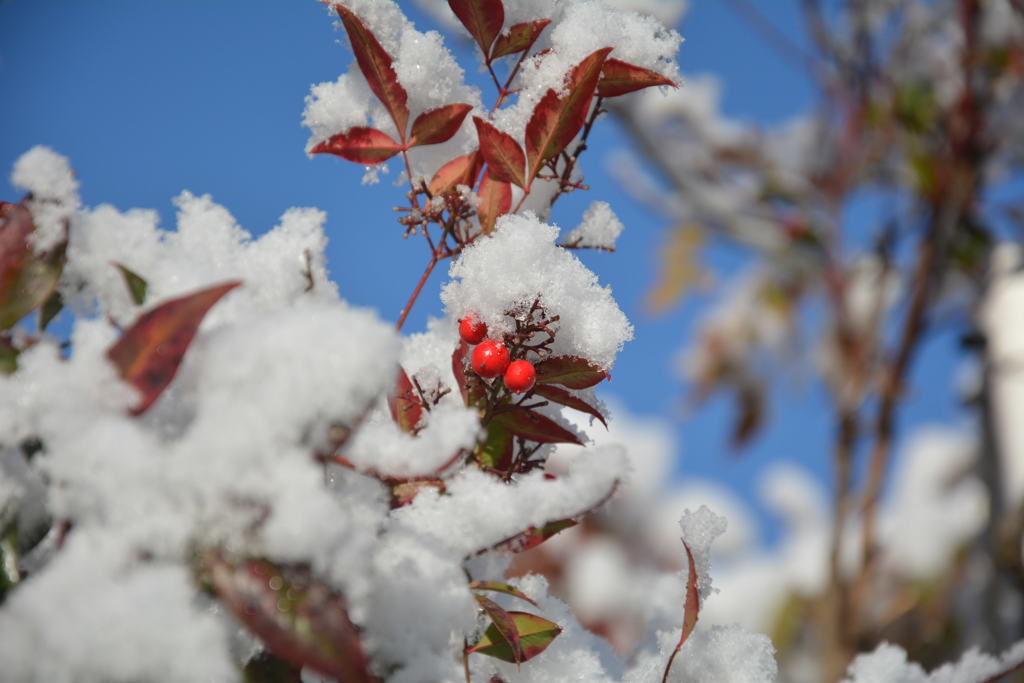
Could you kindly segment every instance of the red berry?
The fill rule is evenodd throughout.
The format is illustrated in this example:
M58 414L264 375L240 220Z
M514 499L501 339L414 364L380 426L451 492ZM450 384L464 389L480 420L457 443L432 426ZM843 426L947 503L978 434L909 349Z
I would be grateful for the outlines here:
M504 382L507 388L514 393L523 393L530 390L534 386L536 378L536 372L534 366L529 362L525 360L516 360L509 365L504 375Z
M509 365L509 352L504 344L488 339L479 344L473 351L471 358L471 365L474 371L482 377L488 378L495 377L503 373Z
M462 339L468 344L474 345L479 343L487 336L487 328L486 324L479 320L475 314L470 314L459 321L459 332Z

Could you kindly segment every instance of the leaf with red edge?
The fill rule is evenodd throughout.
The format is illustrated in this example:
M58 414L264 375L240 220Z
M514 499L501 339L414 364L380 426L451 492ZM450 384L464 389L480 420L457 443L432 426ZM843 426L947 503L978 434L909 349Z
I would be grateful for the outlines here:
M537 603L519 589L507 583L496 581L479 581L472 581L469 585L470 590L485 590L503 593L526 601L536 606Z
M483 234L490 234L493 230L498 217L510 212L512 201L511 185L507 182L497 180L492 177L489 169L485 174L478 192L480 202L477 208L477 213Z
M354 162L369 165L380 163L389 159L402 151L402 146L385 133L377 129L366 127L354 127L344 132L333 136L326 141L318 144L311 149L311 153L316 154L326 153L335 155Z
M613 97L629 93L652 86L677 86L672 80L654 71L612 58L605 60L597 88L598 96L603 97Z
M511 611L507 613L512 616L519 639L522 655L522 661L528 661L543 652L562 631L557 624L541 617L523 612ZM471 653L479 653L517 664L516 654L513 648L496 627L492 624L477 643L467 651Z
M537 384L559 384L571 389L583 389L591 387L608 378L608 373L595 364L583 358L575 356L552 356L535 364Z
M141 392L141 400L132 413L138 415L148 409L172 380L192 340L208 310L227 293L242 283L233 281L168 301L141 315L136 321L108 351L106 355L118 370L122 378Z
M576 526L578 522L573 519L564 519L545 524L539 527L531 527L496 545L492 549L515 553L521 553L536 547L556 534L566 529Z
M488 172L496 180L514 184L523 188L525 184L524 172L526 162L524 152L518 143L510 136L479 117L473 117L478 133L481 153L488 166Z
M475 598L482 609L492 620L491 626L509 647L513 662L518 663L525 661L520 641L520 637L517 625L511 614L490 599L482 595L476 594Z
M612 48L603 48L592 53L573 68L566 81L567 92L561 96L553 89L549 89L535 107L526 127L526 153L528 161L528 182L532 181L546 161L559 154L575 137L585 123L601 72L601 67Z
M64 265L66 243L62 243L47 254L35 254L31 247L30 237L35 228L30 210L23 205L4 202L0 204L0 330L6 330L14 326L18 321L44 305L54 293Z
M388 111L397 128L400 139L404 141L408 123L409 113L407 103L407 93L398 80L392 64L392 58L384 49L373 34L351 10L341 5L336 5L335 9L341 18L349 37L358 64L371 89Z
M353 683L369 683L374 680L369 671L369 662L362 646L360 634L348 616L346 602L340 593L311 575L307 569L296 566L279 565L263 559L228 559L220 551L209 551L203 557L204 576L227 609L265 644L266 649L278 657L300 667L307 667L325 676Z
M548 19L515 24L497 38L491 53L491 60L529 50L537 40L544 29L552 22Z
M465 118L472 109L471 105L459 103L447 105L430 110L419 115L413 122L408 146L417 146L438 144L449 140L460 128Z
M534 393L553 402L563 405L588 414L596 418L607 428L606 420L599 410L575 395L566 390L551 384L537 384L534 389Z
M468 154L457 157L444 165L436 172L429 185L429 192L435 196L442 195L455 190L456 186L461 185L472 187L475 183L483 164L483 158L475 151Z
M404 433L415 433L423 413L423 405L404 369L399 367L395 385L387 397L388 406L393 420Z
M578 437L549 418L535 411L524 408L517 408L497 414L491 421L492 425L497 424L507 429L513 434L524 439L541 443L569 443L583 445Z
M491 61L489 50L496 36L500 33L504 23L504 8L501 0L449 0L449 5L451 9L479 46L487 62Z
M684 539L683 543L688 561L688 575L684 611L684 617L681 637L666 664L663 681L667 680L673 662L675 657L695 628L699 615L700 603L698 587L698 577L695 560L689 547Z

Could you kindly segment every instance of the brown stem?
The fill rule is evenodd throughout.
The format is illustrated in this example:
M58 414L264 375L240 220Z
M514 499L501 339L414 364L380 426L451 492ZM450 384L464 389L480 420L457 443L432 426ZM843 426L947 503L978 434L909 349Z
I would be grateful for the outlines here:
M402 310L399 318L396 324L396 330L400 331L421 291L438 261L438 254L434 253L415 288L409 298L405 306Z

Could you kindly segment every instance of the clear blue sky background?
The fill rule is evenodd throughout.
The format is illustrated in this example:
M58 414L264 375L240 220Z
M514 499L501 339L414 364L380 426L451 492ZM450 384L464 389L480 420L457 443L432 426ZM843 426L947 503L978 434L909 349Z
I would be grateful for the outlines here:
M403 240L391 210L402 192L391 184L395 172L374 187L360 186L361 167L330 157L307 158L303 152L307 131L300 126L303 101L311 84L336 79L352 58L322 6L311 0L6 0L0 10L0 200L19 197L6 178L15 159L34 144L44 144L69 157L80 178L84 203L158 209L165 228L175 225L171 199L184 189L210 194L253 234L265 231L291 206L317 206L328 212L329 267L345 298L394 320L427 261L424 244ZM655 319L644 314L642 304L666 224L623 193L603 169L610 151L629 143L611 119L603 124L583 163L592 192L575 194L559 206L554 221L571 228L592 199L608 200L627 226L615 254L581 253L581 258L609 285L636 327L636 338L620 356L609 390L623 399L632 411L671 420L682 442L676 475L713 478L752 502L758 473L781 457L802 462L827 481L831 423L811 374L784 380L774 390L768 426L745 451L734 453L728 444L731 404L718 398L694 413L684 412L684 388L674 376L675 357L709 300L696 296L675 312ZM680 30L686 39L679 56L683 73L714 72L724 82L724 109L728 115L769 125L807 109L814 97L804 79L721 0L694 0ZM947 334L930 343L915 373L916 381L902 424L957 420L958 411L950 383L956 356L953 339ZM755 1L786 33L802 40L796 2ZM437 294L445 269L438 269L405 328L413 332L440 310ZM472 78L477 64L467 42L447 40ZM721 245L709 252L714 264L738 263L737 255ZM410 1L402 4L420 29L436 27ZM778 531L771 520L762 520L762 529L771 538Z

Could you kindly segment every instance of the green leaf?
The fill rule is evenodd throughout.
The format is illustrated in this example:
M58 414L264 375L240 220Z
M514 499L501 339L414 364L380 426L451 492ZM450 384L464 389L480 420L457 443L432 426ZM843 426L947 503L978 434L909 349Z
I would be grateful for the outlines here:
M482 609L492 619L492 627L509 646L513 660L517 664L525 661L521 646L519 634L516 623L510 614L490 599L482 595L476 594L475 598Z
M488 426L487 438L482 445L478 447L477 460L485 467L501 469L510 465L512 461L514 439L512 433L500 422L492 421Z
M519 598L537 606L537 603L517 588L507 583L496 581L474 581L469 584L470 590L484 590L498 592Z
M63 310L64 304L63 298L59 290L55 290L41 308L39 318L39 327L41 331L45 331L50 322Z
M148 286L146 280L122 264L114 261L113 265L121 272L134 304L140 307L145 301Z
M559 384L571 389L584 389L594 386L603 380L609 377L608 373L595 364L583 358L575 356L552 356L536 364L537 384Z
M513 611L508 613L512 616L517 630L522 651L522 661L527 661L543 652L562 631L557 624L541 617L527 613ZM469 650L470 653L478 653L497 658L510 663L516 663L515 653L512 647L493 624L485 632L480 641Z
M19 350L15 347L7 336L0 336L0 373L7 374L12 374L17 371L18 366L17 361Z

